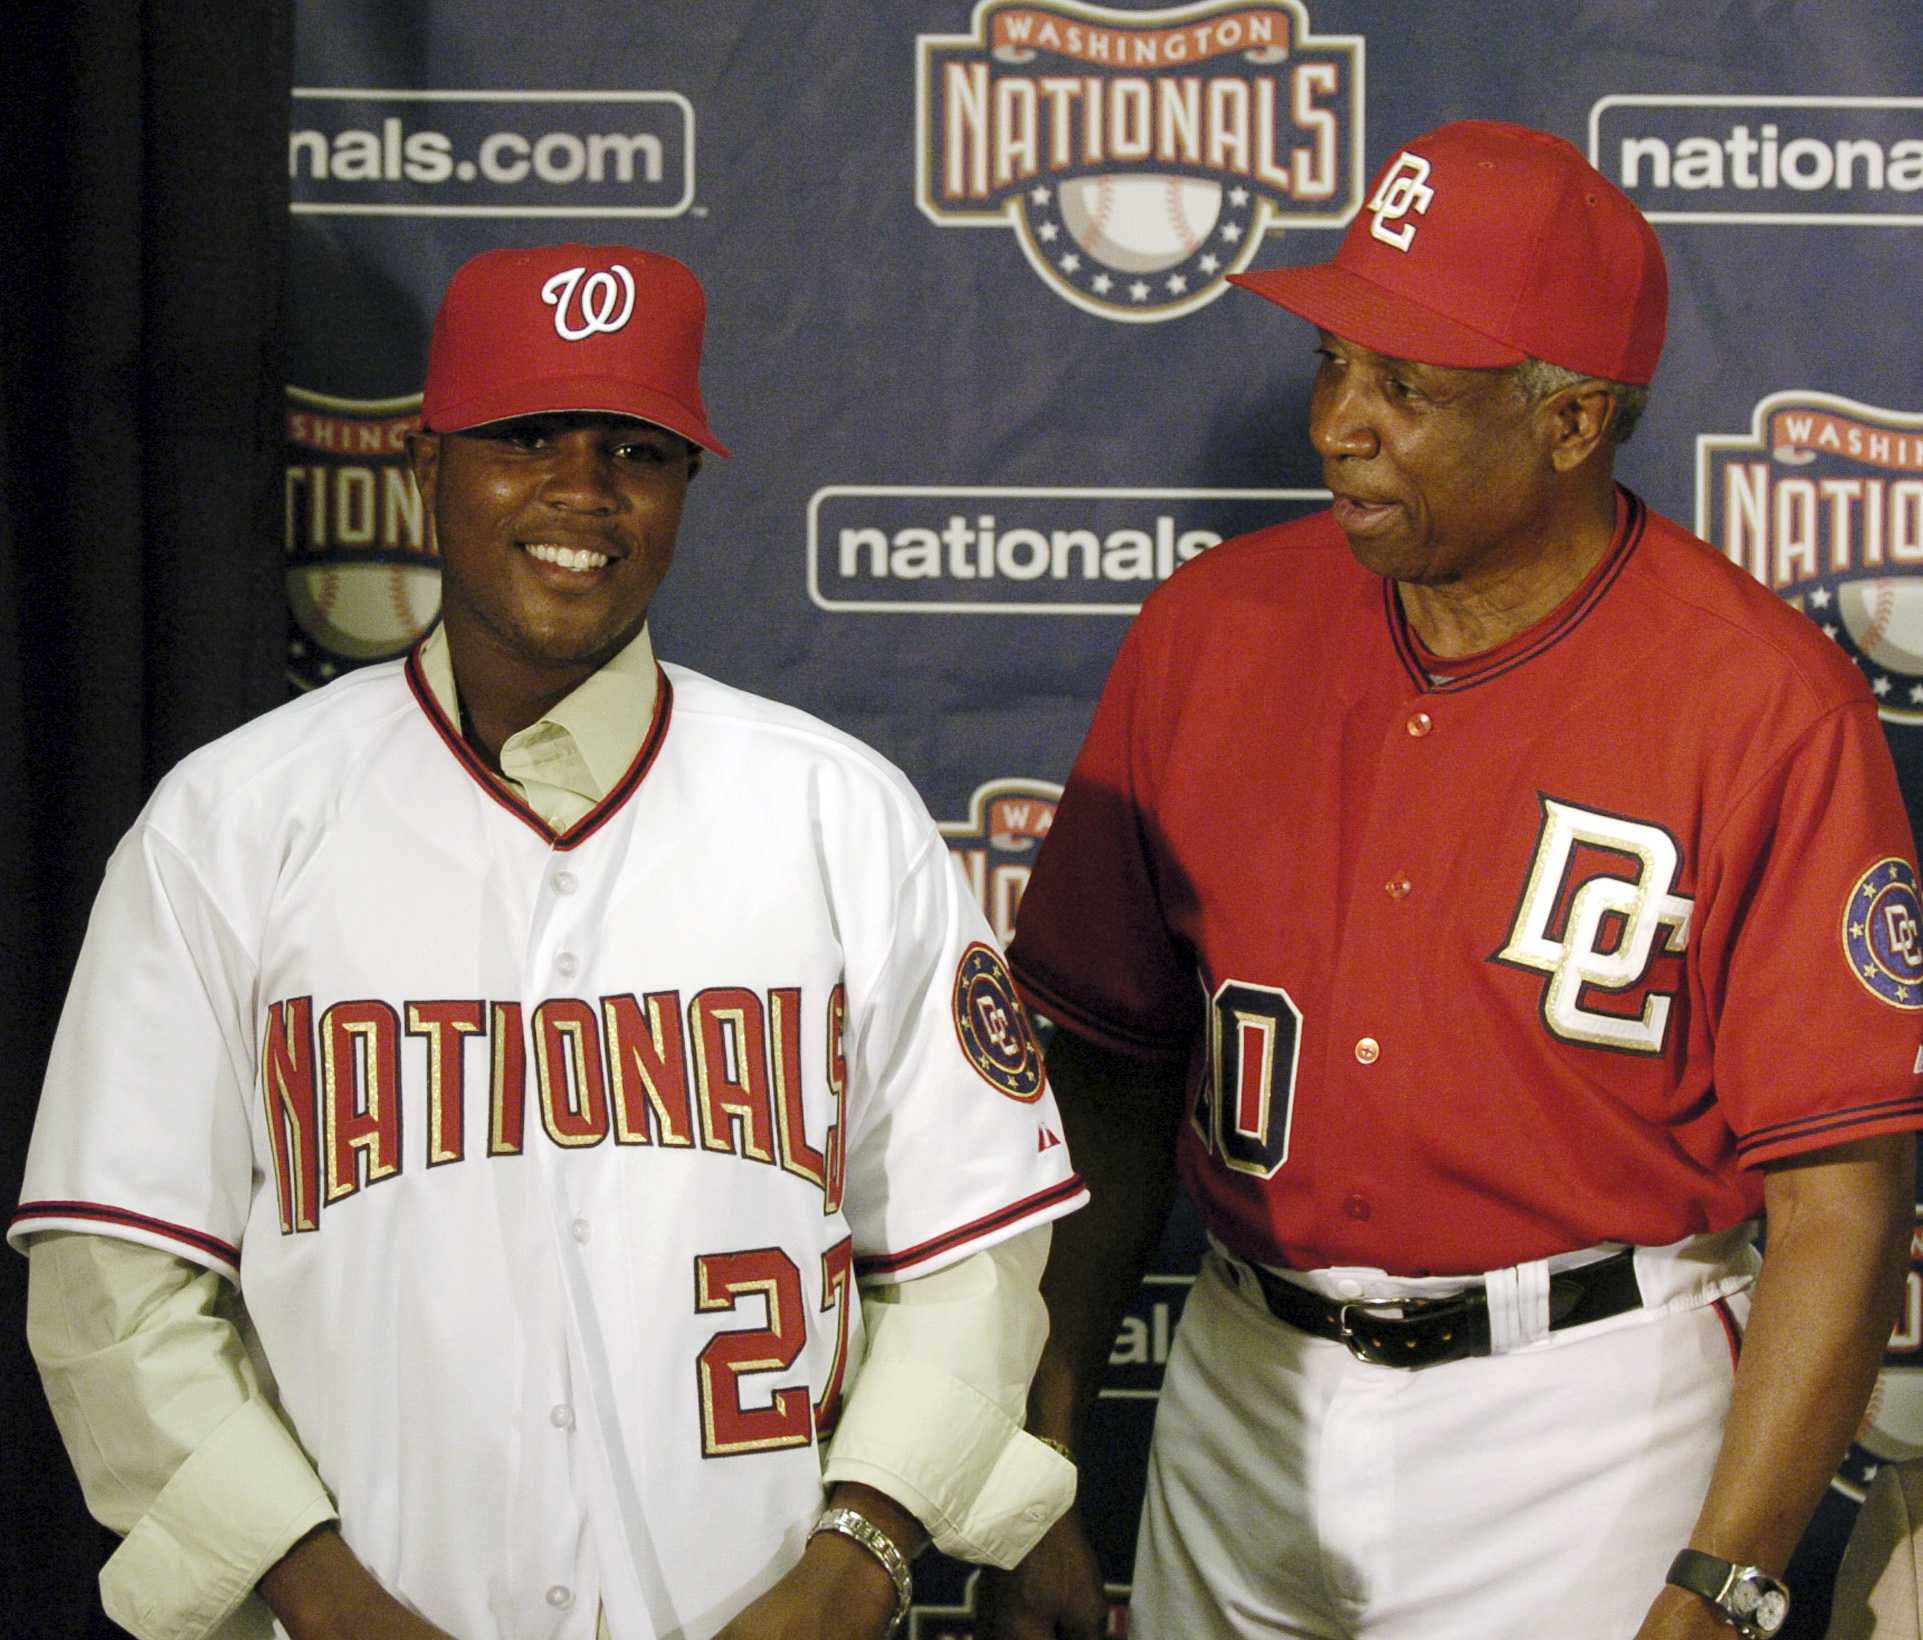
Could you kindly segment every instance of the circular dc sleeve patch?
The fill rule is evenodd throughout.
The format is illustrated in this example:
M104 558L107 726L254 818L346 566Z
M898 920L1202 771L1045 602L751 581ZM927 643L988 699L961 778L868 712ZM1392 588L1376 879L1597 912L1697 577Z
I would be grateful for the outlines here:
M1923 1009L1923 907L1919 906L1917 878L1913 868L1903 859L1891 857L1878 862L1859 879L1850 895L1843 924L1843 941L1854 975L1875 997L1907 1011Z
M1038 1100L1044 1085L1042 1056L1001 956L988 946L977 942L967 949L958 968L954 994L954 1014L958 1038L971 1063L992 1086L1011 1098L1026 1103Z

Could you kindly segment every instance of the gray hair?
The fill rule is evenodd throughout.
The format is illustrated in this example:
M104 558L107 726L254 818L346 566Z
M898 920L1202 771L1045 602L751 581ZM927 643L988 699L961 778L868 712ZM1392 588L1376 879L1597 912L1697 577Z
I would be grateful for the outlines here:
M1610 387L1615 393L1615 408L1604 435L1610 444L1620 446L1630 439L1647 405L1649 393L1648 386L1615 382L1548 363L1535 357L1526 358L1512 370L1516 385L1526 400L1536 404L1568 388L1594 380Z

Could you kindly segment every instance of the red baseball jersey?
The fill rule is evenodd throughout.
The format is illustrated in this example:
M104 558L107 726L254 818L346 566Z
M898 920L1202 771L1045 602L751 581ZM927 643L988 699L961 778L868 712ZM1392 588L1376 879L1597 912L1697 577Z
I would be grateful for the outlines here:
M1369 1266L1404 1275L1473 1273L1607 1240L1658 1246L1755 1216L1766 1162L1855 1138L1923 1126L1923 956L1913 844L1871 694L1838 646L1706 545L1622 493L1611 551L1564 605L1501 647L1463 662L1428 657L1406 624L1393 585L1358 566L1326 513L1211 548L1150 599L1124 642L1022 905L1011 960L1028 1001L1067 1028L1123 1053L1189 1061L1181 1172L1211 1229L1238 1255L1284 1267Z

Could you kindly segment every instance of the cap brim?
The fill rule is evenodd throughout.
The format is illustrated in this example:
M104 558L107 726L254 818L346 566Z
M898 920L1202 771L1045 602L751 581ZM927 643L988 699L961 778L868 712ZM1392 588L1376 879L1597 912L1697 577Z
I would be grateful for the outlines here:
M1519 349L1491 338L1332 263L1230 275L1227 279L1299 315L1320 329L1372 351L1395 358L1446 367L1474 369L1499 368L1519 363L1526 356Z
M482 395L452 406L438 406L429 421L429 431L456 432L529 415L578 412L629 416L658 425L695 443L718 456L726 457L729 451L709 432L704 420L679 401L629 382L611 378L571 377L515 384L511 390L491 395Z

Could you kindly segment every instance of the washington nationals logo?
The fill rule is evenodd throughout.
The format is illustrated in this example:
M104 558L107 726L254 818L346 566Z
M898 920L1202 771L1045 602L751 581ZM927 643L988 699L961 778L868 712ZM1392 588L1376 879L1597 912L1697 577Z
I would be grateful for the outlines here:
M1880 861L1859 879L1848 899L1842 927L1843 942L1853 973L1872 994L1889 1004L1908 1010L1923 1009L1923 910L1919 909L1917 876L1906 861L1892 857Z
M1315 34L1303 0L1203 0L1151 10L1119 9L1082 0L976 0L970 33L917 36L917 203L937 226L1007 228L1036 274L1073 306L1106 320L1150 324L1189 313L1222 294L1228 277L1250 267L1265 237L1296 228L1343 228L1355 214L1363 193L1363 36Z
M600 332L620 331L632 317L636 289L631 272L619 262L609 270L596 272L582 283L585 267L575 267L554 275L542 288L542 301L555 308L555 329L563 341L578 341ZM578 305L579 323L569 323L569 303L580 285Z
M1490 960L1547 974L1540 1012L1549 1032L1567 1042L1653 1056L1663 1050L1673 996L1649 991L1633 1011L1599 1005L1643 986L1658 954L1681 955L1686 948L1694 900L1675 893L1682 857L1677 841L1658 826L1571 805L1540 795L1542 822L1532 865L1506 945Z
M997 1090L1025 1104L1039 1098L1044 1085L1042 1058L1002 958L985 944L971 944L959 965L954 992L954 1014L958 1036L971 1063Z
M1435 192L1425 184L1432 168L1424 158L1411 152L1403 152L1385 174L1365 208L1372 216L1371 236L1404 252L1409 251L1418 225L1406 219L1411 212L1425 216ZM1403 223L1399 229L1391 229L1384 224L1393 221Z

